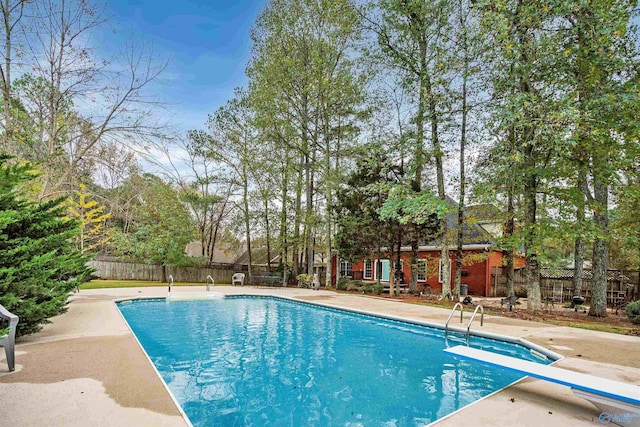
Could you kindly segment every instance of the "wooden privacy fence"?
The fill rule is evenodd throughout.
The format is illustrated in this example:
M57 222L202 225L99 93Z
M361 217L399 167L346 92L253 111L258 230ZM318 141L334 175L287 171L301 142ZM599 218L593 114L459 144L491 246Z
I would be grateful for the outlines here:
M543 300L552 299L558 301L570 301L574 295L574 287L573 282L574 268L541 268L540 273L540 280L541 296ZM607 270L607 302L614 303L621 299L633 300L637 299L640 283L640 271ZM494 267L492 273L491 296L507 297L506 272L505 267ZM524 269L516 269L514 273L514 291L517 296L526 296L526 279ZM582 295L589 301L590 299L593 275L591 270L584 270L583 277Z
M101 279L110 280L133 280L156 281L160 282L167 279L171 274L175 282L198 283L206 283L207 276L211 276L216 283L225 284L231 284L231 278L234 273L241 272L246 274L248 270L247 266L239 265L221 265L210 267L164 267L161 265L153 265L115 261L94 260L87 263L97 271L93 274ZM259 274L262 270L254 268L254 274Z

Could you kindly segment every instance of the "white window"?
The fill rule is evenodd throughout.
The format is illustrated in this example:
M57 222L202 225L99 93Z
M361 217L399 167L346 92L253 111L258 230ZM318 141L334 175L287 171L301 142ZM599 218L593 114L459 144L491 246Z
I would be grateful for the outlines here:
M364 273L363 278L366 279L372 279L373 277L373 262L370 260L365 260L364 267Z
M418 260L417 262L418 268L417 277L417 281L421 282L425 282L426 280L427 268L427 264L426 260Z
M443 260L440 260L439 267L439 283L443 283L443 267L444 265ZM449 272L451 275L451 260L449 258L448 262Z
M352 276L352 264L349 262L345 260L341 260L340 265L340 275L341 277Z

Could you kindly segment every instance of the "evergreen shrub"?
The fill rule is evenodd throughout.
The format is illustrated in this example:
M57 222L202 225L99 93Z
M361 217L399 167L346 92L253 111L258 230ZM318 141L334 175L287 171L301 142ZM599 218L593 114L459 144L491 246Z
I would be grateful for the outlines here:
M636 324L640 324L640 300L629 303L626 307L625 312L631 322Z
M0 153L0 304L20 318L17 330L18 335L31 334L41 329L43 324L48 323L50 318L66 311L67 300L70 293L82 283L90 280L92 270L85 266L90 257L76 249L73 240L78 234L80 223L66 218L66 209L63 203L64 198L41 202L35 202L28 199L23 186L35 177L29 164L8 164L11 157Z

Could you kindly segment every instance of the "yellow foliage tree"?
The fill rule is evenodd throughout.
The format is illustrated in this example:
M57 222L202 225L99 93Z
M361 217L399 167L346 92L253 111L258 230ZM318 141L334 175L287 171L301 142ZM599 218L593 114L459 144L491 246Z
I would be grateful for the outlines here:
M110 217L110 213L103 213L105 206L100 206L97 201L91 199L91 193L87 192L86 185L80 183L80 190L75 192L75 195L67 200L67 204L69 213L68 217L80 221L81 225L81 231L77 238L76 246L82 252L89 252L93 250L97 247L107 242L110 238L107 234L105 228L105 222Z

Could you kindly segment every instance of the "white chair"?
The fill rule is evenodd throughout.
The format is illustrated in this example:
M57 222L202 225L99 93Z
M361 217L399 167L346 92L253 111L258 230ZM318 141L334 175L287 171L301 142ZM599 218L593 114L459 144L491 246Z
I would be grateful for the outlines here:
M236 286L236 284L239 284L241 286L245 285L244 284L245 274L243 273L235 273L232 277L232 286Z
M19 321L19 317L11 313L0 304L0 319L8 320L9 330L8 334L4 336L0 336L0 347L4 347L9 371L15 371L15 337L17 325Z

